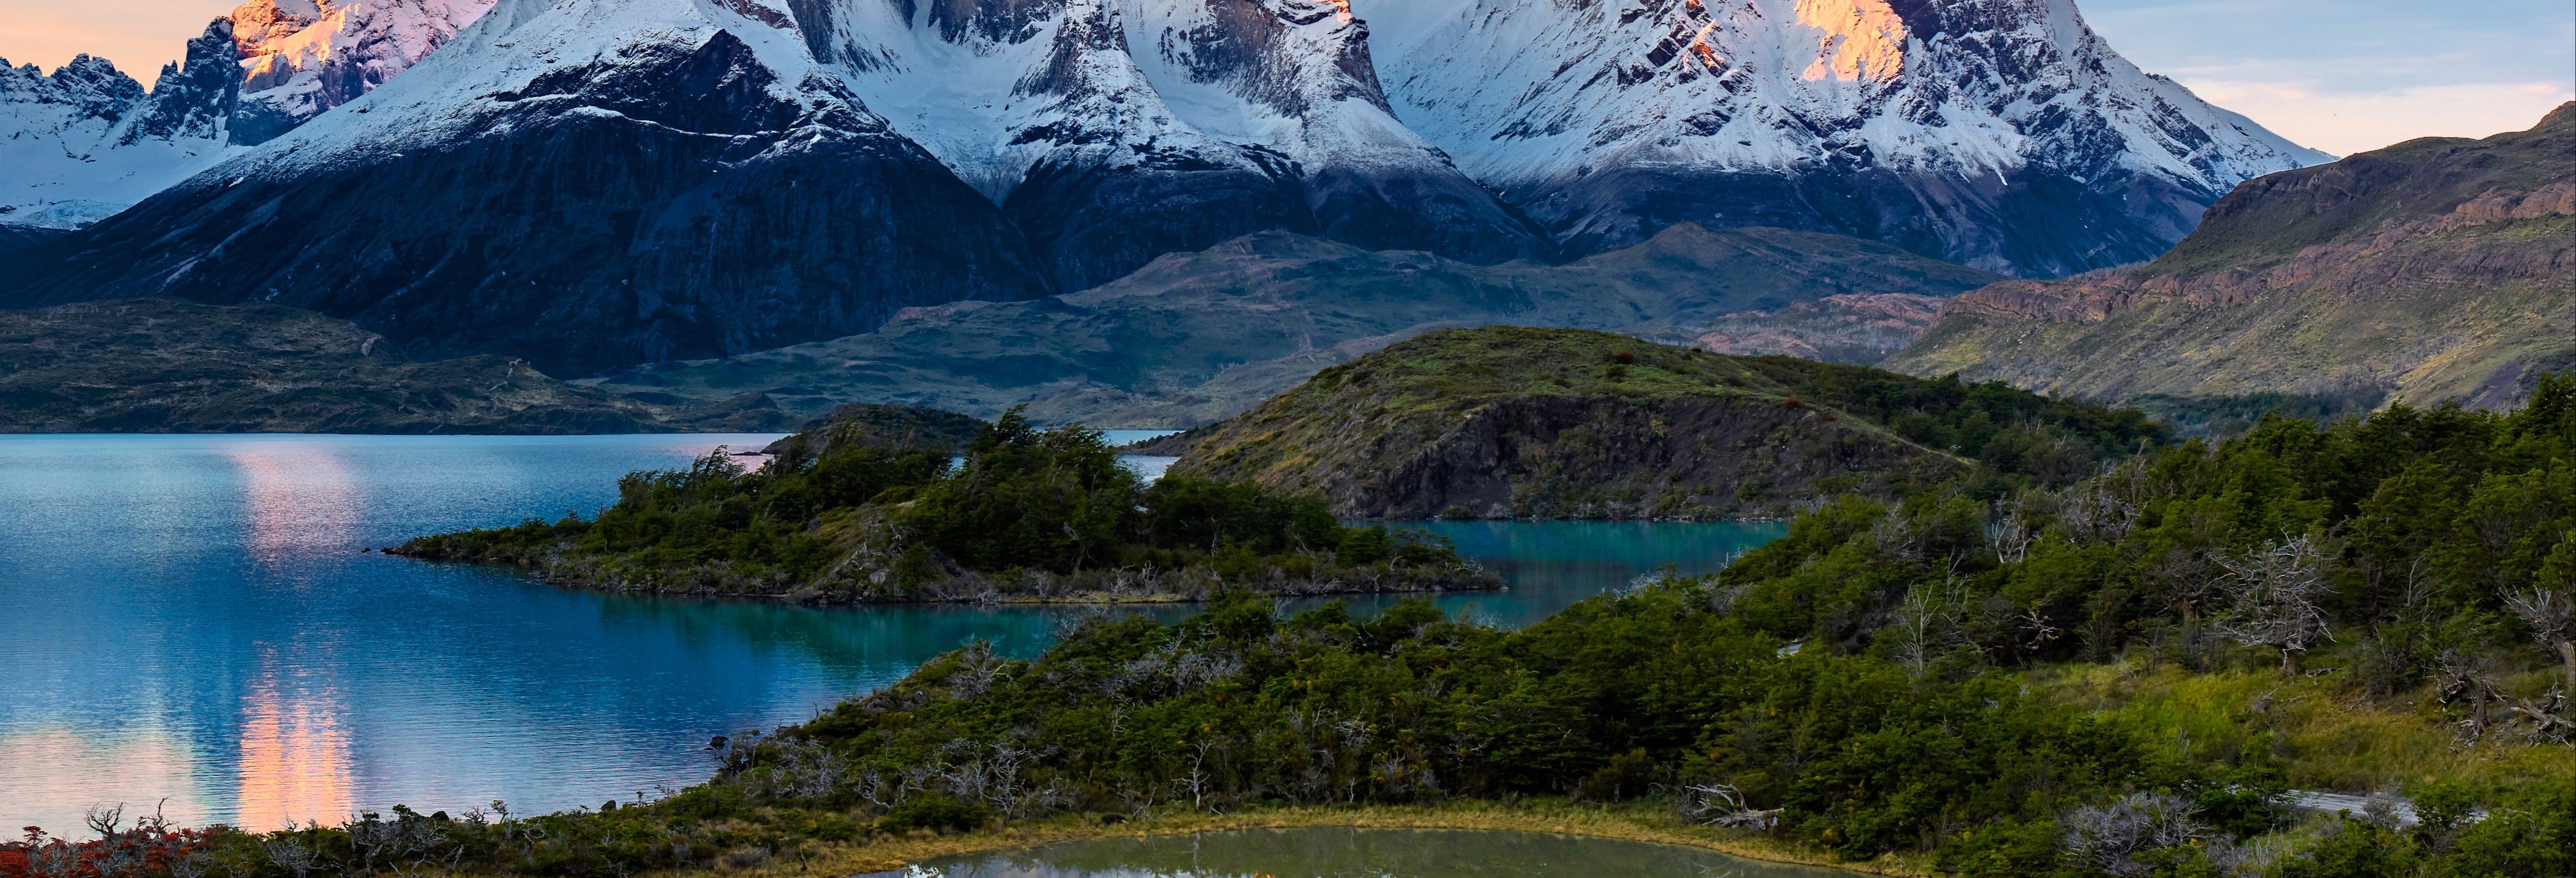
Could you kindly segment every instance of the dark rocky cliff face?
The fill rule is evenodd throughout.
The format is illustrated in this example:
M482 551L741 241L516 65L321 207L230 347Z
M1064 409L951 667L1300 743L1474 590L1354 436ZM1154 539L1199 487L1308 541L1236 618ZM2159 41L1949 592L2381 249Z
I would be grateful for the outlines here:
M540 76L521 90L477 102L457 138L342 152L289 173L229 166L191 180L76 236L21 251L0 267L0 304L21 307L112 296L172 294L209 302L268 300L347 318L402 343L414 358L492 352L523 357L549 374L578 375L633 362L722 355L871 330L901 307L974 298L1013 300L1046 294L1050 286L1017 232L990 202L826 82L794 83L809 103L780 99L781 84L740 39L719 30L698 46L631 46L621 56Z
M184 63L165 64L139 120L123 136L128 144L147 138L219 138L224 132L238 102L241 84L231 18L216 18L199 37L188 41Z
M1948 463L1885 433L1855 428L1820 410L1749 396L1708 396L1650 399L1529 395L1492 401L1410 453L1393 453L1397 466L1386 472L1351 472L1324 487L1335 508L1361 518L1416 519L1436 516L1617 518L1680 515L1707 517L1771 515L1808 498L1831 494L1840 486L1874 487L1891 472L1916 471L1918 477L1945 473Z

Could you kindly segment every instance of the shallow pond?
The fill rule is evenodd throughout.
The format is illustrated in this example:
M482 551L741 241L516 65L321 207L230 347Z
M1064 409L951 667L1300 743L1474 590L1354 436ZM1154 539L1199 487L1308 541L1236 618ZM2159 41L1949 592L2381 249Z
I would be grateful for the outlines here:
M0 793L0 826L40 825L68 834L88 804L118 801L186 823L221 821L262 828L401 803L454 810L503 798L521 812L594 805L700 781L710 769L709 736L804 719L825 704L892 682L925 658L984 637L1008 654L1032 655L1081 609L918 606L812 609L769 603L633 597L557 589L501 569L417 562L366 551L421 534L596 510L614 499L614 479L630 470L676 466L718 445L756 447L774 436L449 437L0 435ZM1495 624L1522 625L1668 562L1696 571L1780 532L1769 524L1428 523L1509 580L1510 592L1441 597L1447 609ZM1177 618L1185 606L1122 610Z
M1114 839L1057 844L1015 852L938 860L896 872L879 873L884 878L1233 878L1492 878L1591 876L1657 878L1847 878L1853 873L1751 860L1697 848L1541 833L1492 831L1308 828L1222 832L1138 839Z

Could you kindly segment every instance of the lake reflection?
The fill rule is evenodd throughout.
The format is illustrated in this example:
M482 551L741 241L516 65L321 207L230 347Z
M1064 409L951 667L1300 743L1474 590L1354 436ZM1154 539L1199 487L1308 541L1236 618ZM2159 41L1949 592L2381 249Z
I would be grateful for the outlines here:
M1540 833L1491 831L1310 828L1227 832L1135 839L1113 839L1056 844L1018 852L937 860L899 872L879 873L889 878L1327 878L1557 878L1580 875L1649 878L1845 878L1853 873L1751 860L1697 848Z
M224 820L260 829L397 803L454 811L504 798L522 812L632 799L704 779L709 736L803 720L837 700L892 682L927 657L984 637L1006 653L1031 656L1086 609L935 607L802 608L783 604L609 595L547 587L506 570L414 561L364 551L419 534L593 511L613 500L615 477L636 469L677 466L718 445L757 447L775 436L469 437L0 435L0 799L0 825L75 830L85 806L114 801L193 824ZM1768 526L1433 523L1515 584L1510 593L1442 597L1449 609L1502 624L1523 624L1669 560L1699 570L1777 530ZM1187 606L1118 610L1178 618Z

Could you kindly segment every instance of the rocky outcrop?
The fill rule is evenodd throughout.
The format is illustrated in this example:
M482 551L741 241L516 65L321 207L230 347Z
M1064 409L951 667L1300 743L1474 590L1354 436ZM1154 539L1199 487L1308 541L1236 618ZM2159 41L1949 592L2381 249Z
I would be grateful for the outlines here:
M2484 406L2511 406L2537 372L2576 360L2576 122L2575 104L2531 130L2482 140L2427 139L2249 183L2217 204L2194 236L2154 263L2054 282L2006 281L1952 298L1923 340L1882 364L1898 371L2003 380L2046 392L2111 398L2239 396L2268 393L2381 398L2424 405L2451 397Z
M1279 490L1320 490L1340 515L1388 519L1439 517L1705 518L1782 516L1848 490L1880 495L1965 472L1967 463L1921 447L1863 419L1791 396L1772 375L1734 358L1585 331L1498 327L1431 333L1328 370L1244 415L1185 436L1186 450L1170 473L1256 481Z

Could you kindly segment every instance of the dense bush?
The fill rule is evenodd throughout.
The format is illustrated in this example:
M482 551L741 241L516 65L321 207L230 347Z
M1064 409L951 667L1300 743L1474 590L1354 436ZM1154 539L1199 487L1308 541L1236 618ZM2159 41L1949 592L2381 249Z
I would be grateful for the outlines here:
M1990 495L2017 484L2063 485L2094 474L2101 462L2117 460L2171 442L2172 431L2136 409L2049 398L1994 381L1970 384L1952 375L1928 381L1863 367L1815 363L1782 356L1748 358L1747 363L1800 398L1826 404L1876 422L1919 444L1956 453L1979 463L1984 469L1969 489Z
M805 585L854 551L847 532L826 526L867 510L879 511L906 553L908 575L930 575L949 566L991 575L1032 569L1060 574L1105 568L1207 569L1240 582L1266 581L1262 574L1326 575L1317 567L1463 569L1467 565L1446 542L1425 533L1342 527L1319 495L1285 495L1251 483L1176 477L1147 488L1094 430L1036 428L1015 411L985 428L960 456L917 445L798 436L763 469L746 470L720 448L684 469L632 473L619 481L619 501L598 515L420 538L392 551L426 557L542 564L569 579L602 578L619 587L681 588L716 580L724 591L785 594Z

